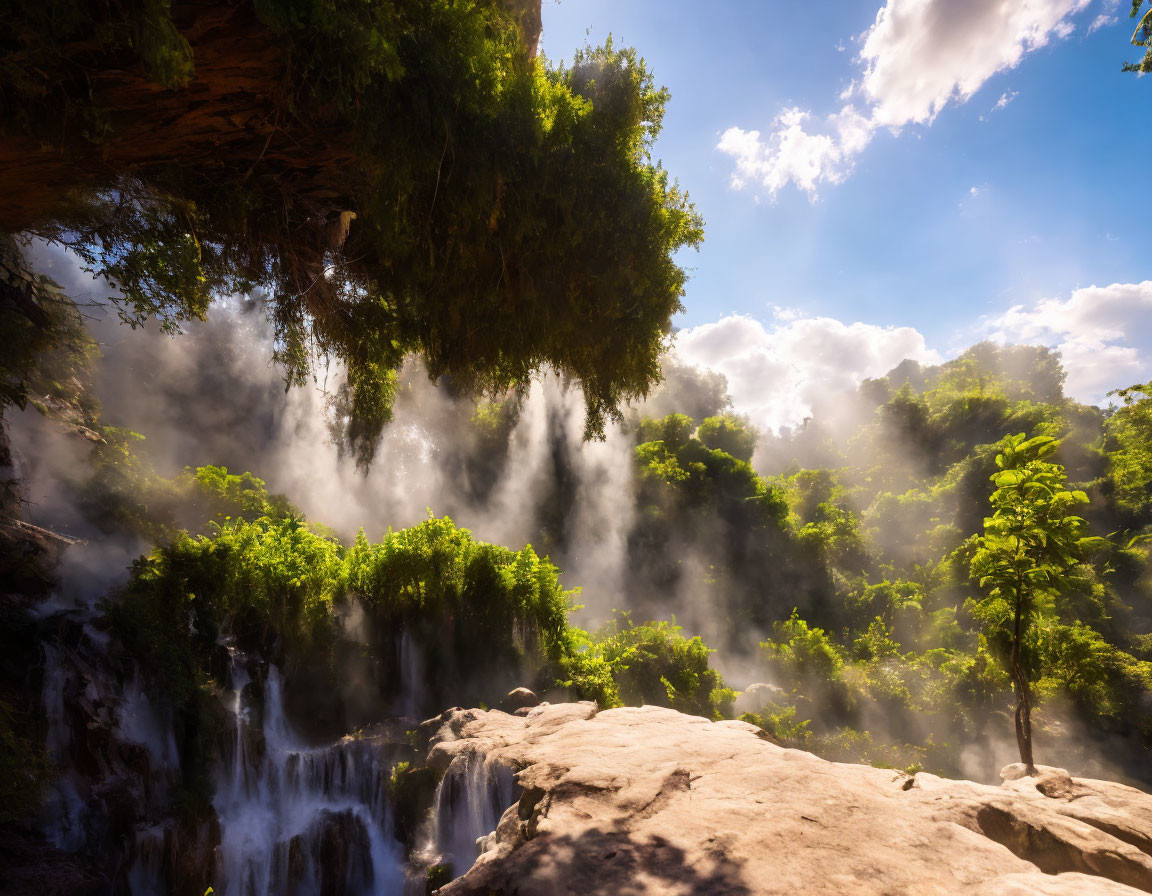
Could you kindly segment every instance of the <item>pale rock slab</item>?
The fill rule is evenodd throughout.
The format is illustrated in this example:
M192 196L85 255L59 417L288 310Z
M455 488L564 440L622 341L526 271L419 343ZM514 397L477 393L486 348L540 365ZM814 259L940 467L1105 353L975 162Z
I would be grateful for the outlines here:
M592 703L540 705L523 715L455 709L434 720L428 763L438 769L479 758L515 770L522 795L502 816L495 834L482 840L484 851L467 873L438 891L443 896L514 894L521 896L646 896L786 894L1033 896L1120 896L1152 890L1152 796L1124 785L1070 777L1061 770L1042 767L1034 778L1009 765L1002 787L825 761L809 753L777 746L745 722L713 722L659 707L621 708L598 712Z

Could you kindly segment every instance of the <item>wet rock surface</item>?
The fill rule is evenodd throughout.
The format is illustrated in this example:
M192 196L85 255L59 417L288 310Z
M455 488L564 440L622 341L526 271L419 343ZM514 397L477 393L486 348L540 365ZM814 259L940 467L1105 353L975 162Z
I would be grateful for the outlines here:
M442 715L430 740L429 765L449 771L478 764L515 771L519 795L499 820L494 836L479 840L480 857L467 873L438 891L443 896L492 893L543 894L834 894L1116 894L1152 892L1152 796L1120 784L1069 777L1063 770L1042 767L1034 778L1009 765L1000 787L830 762L765 741L752 726L737 721L713 722L656 707L614 709L598 713L592 703L541 705L520 716L497 711L455 710Z

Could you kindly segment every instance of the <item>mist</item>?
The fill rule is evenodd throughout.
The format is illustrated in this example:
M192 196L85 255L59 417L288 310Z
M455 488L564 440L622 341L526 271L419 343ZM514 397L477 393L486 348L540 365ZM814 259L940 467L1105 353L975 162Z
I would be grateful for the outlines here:
M681 411L703 418L728 404L722 376L667 360L664 381L647 400L625 409L625 421L609 423L603 440L584 440L585 408L581 392L553 374L542 374L525 391L497 397L498 431L488 439L472 418L491 399L459 394L449 382L431 382L418 358L410 358L401 369L392 422L387 425L372 465L359 469L333 435L331 397L343 373L332 365L304 387L287 388L273 357L273 331L257 298L234 297L216 302L206 320L185 323L180 334L164 334L153 323L134 329L123 325L67 254L41 248L42 263L69 293L88 301L88 328L101 349L92 371L92 392L99 398L101 423L140 434L132 449L165 477L209 463L255 474L315 521L330 527L347 544L361 528L372 540L432 516L448 516L483 541L515 547L531 544L559 566L565 588L580 588L574 622L594 629L618 611L640 607L625 586L630 534L635 516L634 424L639 418ZM30 409L11 418L10 426L32 520L98 543L107 568L85 591L105 590L147 544L136 541L114 549L69 502L67 485L83 475L85 446ZM646 615L674 616L695 635L708 614L687 586L670 595L665 606L643 605Z
M343 372L332 365L303 387L287 388L273 358L273 334L258 298L235 297L217 302L205 321L188 323L180 335L124 327L106 307L91 309L90 328L101 349L92 372L102 423L140 433L133 450L166 477L208 463L253 473L348 544L362 528L372 540L432 516L447 516L482 540L515 548L529 544L560 567L564 588L579 589L573 623L593 631L623 610L636 621L671 619L715 650L710 663L738 690L756 682L787 685L767 668L759 646L793 607L851 647L842 595L850 577L883 578L918 568L980 528L992 454L978 446L997 437L979 417L957 429L961 440L945 443L932 432L920 394L959 375L956 367L926 367L910 360L850 393L823 395L814 416L796 428L760 433L751 464L788 502L792 528L826 524L827 507L835 506L857 522L862 552L860 561L813 554L789 532L744 531L713 515L680 511L646 489L635 458L639 420L683 412L698 421L732 408L723 376L678 362L674 350L665 359L664 381L647 400L626 408L623 421L609 424L603 441L585 441L582 393L553 374L541 375L520 393L482 397L461 394L449 381L431 382L418 358L410 358L400 372L394 411L371 466L359 468L333 435L333 396ZM33 520L84 539L62 569L66 589L90 605L122 580L133 558L148 550L148 541L98 532L70 502L69 484L84 474L86 443L28 409L8 421ZM1007 723L927 725L912 717L900 718L867 696L845 711L816 679L792 683L816 729L846 723L896 745L944 739L955 746L959 772L988 781L1013 752ZM1062 373L1045 350L1002 350L986 343L966 352L983 380L1008 382L1012 399L1059 402ZM1085 768L1115 770L1067 711L1052 715L1063 742ZM69 259L53 253L54 275L75 293L83 293L83 278ZM794 473L827 470L827 483L805 494ZM673 522L654 544L644 540L653 510ZM934 491L931 484L948 469L959 471L964 488ZM907 646L933 636L896 631ZM355 604L346 627L355 642ZM349 681L344 698L352 702L358 685Z

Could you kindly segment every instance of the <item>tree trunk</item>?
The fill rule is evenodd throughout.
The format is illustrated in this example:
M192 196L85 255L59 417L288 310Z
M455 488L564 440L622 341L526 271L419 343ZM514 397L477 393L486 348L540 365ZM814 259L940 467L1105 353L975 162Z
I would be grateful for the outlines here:
M1031 722L1030 713L1031 709L1028 683L1020 662L1021 645L1022 599L1018 593L1016 602L1012 649L1011 654L1011 668L1017 699L1015 715L1015 727L1020 759L1025 766L1028 775L1034 776L1036 772L1033 756Z

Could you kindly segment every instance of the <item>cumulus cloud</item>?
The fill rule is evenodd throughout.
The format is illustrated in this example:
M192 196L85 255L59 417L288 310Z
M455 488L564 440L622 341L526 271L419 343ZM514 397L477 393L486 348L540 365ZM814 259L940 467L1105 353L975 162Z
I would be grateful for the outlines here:
M1087 403L1103 403L1108 390L1152 379L1152 361L1143 349L1152 344L1152 280L1136 284L1116 284L1078 289L1066 300L1054 298L1043 299L1030 306L1017 305L998 315L982 320L980 328L985 336L1001 342L1045 344L1059 349L1068 375L1067 390L1072 397Z
M832 318L799 316L793 309L779 308L767 323L746 315L727 315L716 321L679 331L673 350L679 361L724 374L735 411L745 414L761 429L774 431L801 423L807 417L828 412L865 378L882 376L907 358L931 366L947 359L927 344L924 335L912 327L885 327L858 322L848 324ZM1060 351L1067 374L1067 392L1073 398L1089 404L1106 404L1108 391L1152 378L1152 280L1139 283L1080 288L1065 299L1047 298L1030 305L1018 305L978 321L968 331L970 342L987 339L1003 343L1047 345Z
M882 127L896 131L909 124L930 124L946 105L965 102L995 74L1018 65L1025 55L1071 34L1074 26L1069 17L1083 10L1092 0L966 0L886 0L873 25L861 37L861 48L856 60L860 76L840 97L846 104L820 122L802 108L786 108L774 121L769 134L733 127L725 131L716 148L735 159L732 187L739 189L752 185L765 189L772 198L789 182L814 196L819 185L839 183L850 173L855 159ZM1006 106L1014 94L1005 93L996 107Z
M749 316L733 315L679 332L674 353L686 363L716 370L726 376L735 411L748 415L754 424L767 431L797 425L824 403L854 388L864 378L881 376L908 357L925 363L940 363L942 357L927 347L923 336L911 327L882 327L858 322L850 324L824 317L776 316L769 326Z
M870 141L873 128L870 121L851 105L846 105L840 112L827 118L824 129L831 133L811 133L807 128L812 114L795 107L783 110L772 123L772 131L765 139L758 130L746 131L733 126L723 133L717 148L734 159L735 168L731 178L731 185L738 190L750 185L762 186L773 196L790 182L813 196L820 183L840 183L850 172L854 158Z

